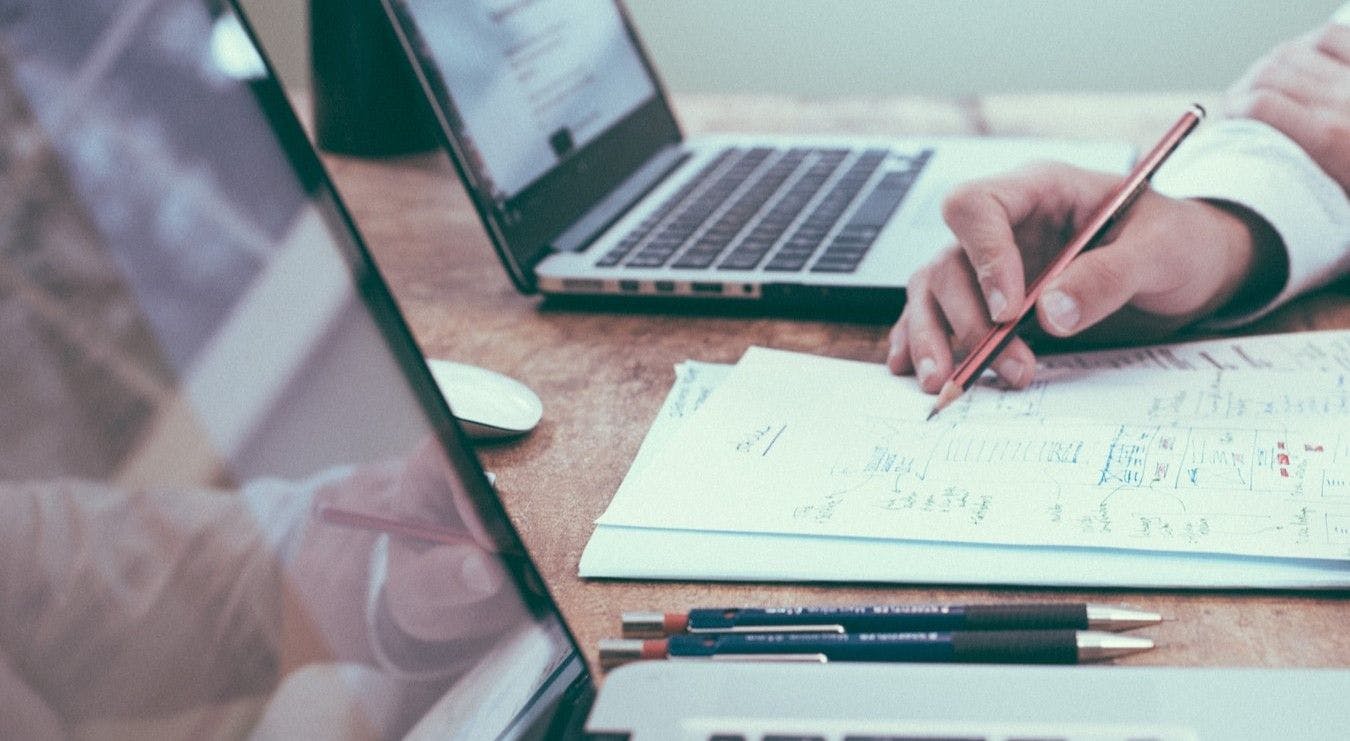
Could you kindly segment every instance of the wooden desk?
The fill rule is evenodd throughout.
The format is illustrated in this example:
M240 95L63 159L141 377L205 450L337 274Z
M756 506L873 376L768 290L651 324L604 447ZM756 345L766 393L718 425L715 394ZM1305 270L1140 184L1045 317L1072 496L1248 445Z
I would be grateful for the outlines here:
M500 266L445 156L437 154L376 161L329 156L325 159L426 353L501 370L526 382L542 396L546 412L539 429L521 441L482 448L480 454L497 479L509 512L593 665L597 639L617 635L619 612L637 609L678 609L698 605L774 605L906 601L980 601L1036 598L1135 603L1176 618L1148 632L1161 646L1122 663L1185 665L1350 666L1350 604L1343 596L1225 592L1154 592L759 584L588 582L577 578L577 564L597 518L618 486L672 382L674 363L687 359L733 363L751 344L879 362L884 356L886 326L751 318L688 317L540 309L539 298L517 295ZM954 101L919 99L819 102L760 96L686 97L676 100L687 131L850 132L897 136L918 134L1099 136L1149 145L1190 101L1212 96L1071 96L1037 95ZM1345 285L1292 304L1251 331L1290 331L1350 326L1350 302Z

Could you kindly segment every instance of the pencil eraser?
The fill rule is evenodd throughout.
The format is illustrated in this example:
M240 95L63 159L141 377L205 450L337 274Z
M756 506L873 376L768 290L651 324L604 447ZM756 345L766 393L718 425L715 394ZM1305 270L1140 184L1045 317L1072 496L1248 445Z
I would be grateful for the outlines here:
M668 641L664 639L651 639L642 641L641 656L642 659L647 659L654 660L667 658Z
M663 618L663 629L665 634L669 635L683 633L686 631L688 624L688 614L682 614L666 613Z

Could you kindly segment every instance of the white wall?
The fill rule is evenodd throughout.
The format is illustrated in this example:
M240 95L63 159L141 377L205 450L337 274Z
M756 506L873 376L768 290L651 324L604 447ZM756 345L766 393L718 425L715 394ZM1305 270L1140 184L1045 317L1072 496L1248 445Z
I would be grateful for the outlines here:
M912 93L958 95L998 91L1073 90L1197 90L1222 88L1274 43L1312 28L1329 16L1341 0L813 0L627 0L642 37L670 89L677 91L752 91L824 96ZM241 0L289 84L305 84L307 44L304 27L306 0Z

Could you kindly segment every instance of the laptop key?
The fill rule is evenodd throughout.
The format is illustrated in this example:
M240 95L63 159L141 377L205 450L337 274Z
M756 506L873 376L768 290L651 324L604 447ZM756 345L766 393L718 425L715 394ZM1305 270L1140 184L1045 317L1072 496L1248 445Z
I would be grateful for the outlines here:
M781 272L800 271L809 259L809 255L797 256L785 256L781 253L772 259L764 266L764 270L769 271Z
M672 263L672 267L684 269L700 269L709 267L716 259L719 253L708 253L688 252Z
M764 258L765 252L757 253L734 253L721 262L718 266L718 270L753 270Z
M925 152L913 161L910 169L886 173L847 222L849 227L869 227L879 229L885 225L913 184L919 170L927 160L929 155Z
M762 259L762 256L754 256L749 258L741 257L735 257L729 258L718 264L717 269L723 271L744 271L753 270Z
M867 251L868 246L844 245L831 245L821 255L822 259L851 260L860 261Z
M848 273L853 272L857 269L860 259L842 258L832 258L823 256L810 268L810 272L817 273Z
M602 267L611 267L620 263L624 257L626 257L631 247L617 246L597 261L596 265Z
M853 233L846 231L841 231L831 242L831 246L865 246L870 245L874 238L869 238Z
M855 212L849 221L849 226L861 226L880 227L886 223L907 192L912 180L907 173L889 173L880 181Z
M943 735L932 735L928 734L916 735L908 734L904 735L848 735L844 737L844 741L988 741L986 736L973 736L963 735L959 736ZM1059 741L1064 741L1063 737L1054 737ZM1044 741L1052 741L1050 738Z
M850 223L840 230L839 236L854 238L870 241L874 239L880 232L880 228L869 226L857 225Z
M653 268L663 266L669 259L670 255L657 255L639 254L628 260L624 265L626 268Z

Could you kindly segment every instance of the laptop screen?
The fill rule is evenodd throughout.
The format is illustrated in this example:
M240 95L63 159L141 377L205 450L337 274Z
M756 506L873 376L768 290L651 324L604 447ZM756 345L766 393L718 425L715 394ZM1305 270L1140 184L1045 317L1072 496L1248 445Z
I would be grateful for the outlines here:
M386 0L387 7L425 89L452 154L516 280L529 282L528 269L547 249L551 241L661 149L679 140L678 129L620 5L610 0Z
M615 6L594 0L528 1L473 0L449 3L424 0L411 0L404 5L419 25L428 58L435 63L460 115L463 141L472 145L477 179L496 203L506 203L656 94L655 88Z
M522 730L565 690L587 684L574 645L425 368L408 332L233 7L213 0L0 0L0 386L0 707L0 738L78 737L399 736L414 730L479 739Z

